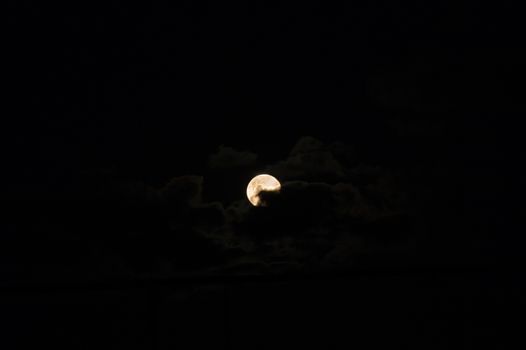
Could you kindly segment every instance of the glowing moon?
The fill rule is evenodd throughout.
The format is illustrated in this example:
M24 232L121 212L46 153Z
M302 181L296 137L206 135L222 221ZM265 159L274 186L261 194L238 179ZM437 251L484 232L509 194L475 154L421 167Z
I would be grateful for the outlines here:
M274 177L270 175L266 174L262 174L254 177L249 183L246 190L247 196L251 204L255 206L259 206L263 204L259 195L260 191L279 192L281 188L281 185L278 180Z

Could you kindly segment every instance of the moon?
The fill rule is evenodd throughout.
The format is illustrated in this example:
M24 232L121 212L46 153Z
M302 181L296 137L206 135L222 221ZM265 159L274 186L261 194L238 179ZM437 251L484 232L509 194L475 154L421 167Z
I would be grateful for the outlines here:
M270 175L266 174L256 175L249 183L246 192L248 199L253 206L262 206L263 204L259 195L261 191L279 192L281 188L280 182L274 177Z

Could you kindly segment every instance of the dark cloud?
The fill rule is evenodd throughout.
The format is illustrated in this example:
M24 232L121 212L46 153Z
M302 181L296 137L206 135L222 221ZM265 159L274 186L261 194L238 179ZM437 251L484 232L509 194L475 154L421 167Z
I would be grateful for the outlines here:
M366 242L364 238L359 236L347 236L340 240L337 245L331 245L328 251L320 260L320 265L324 267L335 268L348 265L353 262L357 261L362 254L366 251Z
M268 273L302 268L315 269L354 264L373 247L396 245L407 237L408 229L402 192L397 184L395 176L387 170L360 162L353 147L340 142L326 143L312 137L302 137L292 148L286 159L268 165L265 170L278 178L283 183L280 192L261 192L261 199L267 205L260 207L251 206L245 196L244 187L251 176L246 176L239 189L222 197L227 202L211 204L203 201L201 194L203 179L199 177L183 177L172 180L170 187L178 198L184 198L191 209L186 211L183 218L176 216L175 222L196 227L203 237L207 237L227 251L237 251L232 260L225 261L224 268L229 272L251 270L260 273ZM231 148L222 147L213 158L216 170L219 166L219 155L223 155L223 164L231 166L250 163L244 160L257 158L250 153L235 151ZM221 183L211 183L216 186L226 186L231 176L223 172L224 178L216 173L210 176L223 179ZM228 186L232 190L236 186ZM237 182L242 180L234 177Z
M306 136L299 139L290 152L290 156L307 153L319 151L324 148L324 143L319 140L310 136Z
M345 175L343 166L336 158L330 150L330 147L326 147L321 141L311 137L304 137L299 140L293 148L286 160L280 161L275 164L268 167L268 172L273 174L283 180L301 180L318 181L322 180L329 181L340 179Z
M269 210L281 213L283 213L283 220L291 220L296 222L300 227L303 223L309 225L315 222L321 221L328 213L334 211L334 199L331 192L331 186L324 183L311 183L299 181L292 181L283 183L280 193L270 192L264 192L260 195L263 201L268 203Z
M226 204L239 200L239 194L243 192L244 188L256 169L258 155L247 150L241 151L231 147L224 146L220 146L216 152L209 156L208 161L208 166L205 187L205 195L207 200L216 201L220 201Z
M351 146L339 141L337 141L328 145L327 149L340 163L344 168L348 168L357 165L358 160L357 155L355 149Z
M263 207L252 207L245 196L245 187L251 176L258 172L254 167L257 158L255 154L222 147L209 159L210 171L204 174L175 176L157 188L114 171L100 171L79 178L67 192L84 201L81 208L69 208L68 220L58 225L49 222L46 227L58 227L65 235L68 230L77 232L80 240L105 242L104 263L97 268L107 271L127 271L131 273L207 271L230 273L279 273L305 269L312 270L357 264L356 256L366 256L371 247L394 245L407 235L407 222L404 215L404 197L392 172L359 161L352 147L338 142L326 143L311 137L303 137L293 146L287 158L261 167L282 181L281 192L263 192L260 197L267 205ZM75 229L80 223L82 230Z
M208 164L210 168L215 169L226 169L246 167L253 166L256 162L258 157L257 154L247 151L240 151L230 147L223 145L219 147L218 151L210 156L208 160Z
M226 212L226 216L229 222L234 223L238 223L242 222L251 209L251 205L248 201L244 199L240 199L232 203L227 207Z
M175 177L168 182L160 191L162 198L167 201L190 206L195 206L201 203L202 197L203 176L186 175L188 176Z

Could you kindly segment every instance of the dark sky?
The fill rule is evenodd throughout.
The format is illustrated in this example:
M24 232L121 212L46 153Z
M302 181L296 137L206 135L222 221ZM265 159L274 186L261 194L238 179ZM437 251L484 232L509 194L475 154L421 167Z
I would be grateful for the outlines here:
M15 127L7 138L10 144L8 176L14 185L7 188L13 199L66 197L80 174L106 169L158 188L175 176L188 174L205 175L205 183L214 181L206 167L208 157L221 145L257 153L260 167L283 160L300 137L311 136L329 144L338 140L355 149L361 163L388 168L431 192L459 205L469 168L499 158L493 146L486 146L486 133L495 126L494 110L512 109L505 85L489 99L483 82L499 83L489 65L504 61L501 56L514 50L513 36L498 37L494 24L483 21L483 9L473 4L414 4L410 6L377 2L336 7L313 2L290 4L259 2L233 6L187 2L170 7L154 6L134 6L111 2L102 10L94 7L45 7L28 2L16 5L10 19L8 80L15 105L7 122ZM456 194L443 194L442 187Z
M50 157L49 162L71 159L83 166L86 162L149 166L156 172L169 169L155 169L164 157L180 158L179 167L195 167L194 160L208 153L218 144L227 142L276 152L294 143L294 139L305 134L330 138L366 139L359 141L385 148L379 139L386 119L395 114L411 119L422 119L422 115L433 114L466 108L457 100L473 98L471 91L465 96L467 85L477 69L474 56L483 55L487 45L472 38L478 29L476 19L466 22L467 8L417 6L404 9L385 4L351 5L345 8L329 8L310 2L288 6L255 1L249 5L228 7L189 3L171 8L110 5L103 12L94 8L41 8L27 4L12 20L14 66L11 72L20 104L31 109L19 122L26 126L24 118L37 119L31 139L44 145L41 158ZM270 142L267 129L253 127L263 119L274 126Z
M26 2L15 5L9 19L7 79L9 104L6 167L8 182L6 198L16 220L9 223L11 239L20 239L19 231L46 242L51 237L79 236L90 242L89 231L103 238L94 245L127 239L135 220L142 220L138 234L149 242L156 230L173 230L173 220L159 213L172 210L159 193L172 181L199 197L190 207L217 204L229 227L228 209L235 201L244 200L244 187L252 175L265 171L285 172L285 181L323 184L352 186L362 199L378 211L392 195L402 199L389 207L407 220L405 251L426 257L431 250L464 263L510 257L507 237L492 243L490 231L508 213L492 204L504 200L500 194L508 182L501 167L517 139L499 134L505 117L518 111L506 71L512 72L517 60L512 21L500 28L508 31L506 36L495 29L496 24L485 20L485 9L473 4L414 4L410 6L378 2L332 6L314 2L286 4L257 1L242 5L185 2L170 6L135 6L109 2L104 9L71 5L67 7L42 6ZM152 196L162 201L147 210L138 196ZM176 180L187 175L198 176L199 180ZM219 224L207 233L226 229ZM498 21L502 12L495 11L492 18ZM334 210L322 205L313 211ZM343 230L355 235L352 225ZM152 247L152 262L158 259ZM130 204L138 213L128 212ZM499 87L489 94L489 86Z
M163 6L109 1L102 8L72 4L65 7L26 1L11 3L4 45L6 100L4 107L5 155L2 159L5 176L6 229L0 238L4 286L52 284L70 280L83 286L95 281L171 278L187 274L273 276L336 273L372 269L408 271L486 269L490 266L518 266L523 240L512 223L509 194L515 192L516 168L525 158L518 153L521 128L510 123L520 112L521 55L517 13L502 6L490 9L473 2L352 2L338 6L310 0L293 3L254 1L242 4L185 1ZM284 183L280 196L269 195L267 208L249 208L244 189L253 174L270 171ZM485 288L488 284L483 277L463 290ZM335 303L351 308L352 303L340 295ZM288 280L287 293L296 293L298 285ZM217 300L206 293L201 296L217 307ZM243 310L241 300L233 309Z
M25 171L28 182L34 182L34 172L50 172L49 177L81 168L116 167L135 176L159 183L174 175L201 171L205 158L220 144L249 149L269 158L282 157L300 136L309 135L331 141L338 139L359 147L371 157L393 160L393 155L408 161L436 156L428 152L456 149L466 126L478 128L480 115L470 115L487 111L493 102L477 96L487 60L479 60L493 52L491 36L472 6L418 5L408 7L374 2L332 7L313 2L287 5L264 2L228 6L188 2L172 7L135 7L111 2L104 10L86 7L54 8L25 3L10 18L9 80L15 101L11 123L16 125L14 162L19 168L35 163L35 169ZM432 136L397 134L393 129L421 127ZM447 144L448 133L453 133L457 140ZM423 139L429 144L411 148Z

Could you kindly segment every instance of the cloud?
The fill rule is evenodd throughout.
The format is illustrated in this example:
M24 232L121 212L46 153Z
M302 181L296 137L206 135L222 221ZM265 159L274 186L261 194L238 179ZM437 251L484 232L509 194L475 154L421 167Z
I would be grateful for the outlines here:
M293 147L290 153L291 156L323 150L324 146L323 142L313 137L309 136L301 137Z
M330 186L322 183L290 182L283 184L280 193L272 192L264 192L260 194L262 201L269 204L264 207L250 207L241 211L236 211L232 208L227 209L227 213L234 211L237 215L233 224L234 230L241 235L247 235L259 240L269 237L294 236L307 235L311 233L316 233L317 229L330 219L333 207Z
M218 151L210 156L208 162L209 167L213 169L224 169L235 168L248 167L254 165L256 162L258 157L257 154L247 151L239 151L233 148L222 145L219 147Z
M243 221L248 214L251 209L251 205L246 199L242 199L231 203L226 210L226 217L229 222L234 223L239 223Z
M209 158L209 172L202 175L186 175L173 177L163 186L155 188L142 182L114 172L104 172L78 181L79 192L93 208L86 207L75 223L84 222L85 239L92 239L96 231L98 239L107 243L133 271L143 271L155 265L163 267L163 273L204 270L238 273L277 273L302 269L330 268L356 263L353 257L368 249L397 239L407 233L407 222L403 214L403 196L393 176L388 170L359 161L352 147L338 142L326 143L311 137L303 137L294 145L286 158L261 167L282 181L281 192L262 192L261 197L268 205L264 207L252 207L245 197L244 187L252 175L257 156L250 152L242 152L223 146Z
M244 225L240 230L246 230L250 232L265 231L268 236L291 235L317 235L323 233L331 232L343 219L355 217L361 212L355 208L363 206L359 192L349 184L333 184L299 181L291 181L282 183L282 188L280 192L261 192L260 196L263 202L267 203L267 207L242 207L244 210L239 210L240 204L228 208L227 212L236 214L229 217L235 218L235 222Z
M268 172L283 180L297 180L320 181L335 181L344 177L344 169L342 165L330 150L330 148L325 146L321 141L311 137L302 137L292 149L288 158L268 167Z
M219 228L224 224L225 220L225 211L222 204L218 202L213 202L199 205L190 209L186 215L192 227L199 229L202 232L210 232L214 231Z
M355 149L351 146L339 141L335 141L327 146L327 150L333 154L333 155L344 168L350 168L358 164L358 158Z
M202 176L183 176L174 178L163 188L159 190L164 203L172 208L170 216L172 230L179 232L183 230L215 243L210 244L231 257L223 261L225 271L268 273L301 269L331 268L355 263L362 252L370 251L369 247L391 242L401 238L407 233L407 224L403 215L403 197L390 171L377 166L371 166L359 160L353 147L340 142L326 143L309 136L300 138L292 148L286 159L269 164L263 171L271 173L282 182L281 192L262 192L260 196L267 203L267 207L252 207L244 196L243 186L235 187L245 177L250 178L249 167L255 164L257 156L250 152L242 152L223 146L209 158L210 170L223 169L219 174L213 172L206 184L222 188L225 193L218 192L220 202L207 202L207 191ZM216 271L222 270L219 266L209 266ZM184 246L187 239L178 243Z
M230 236L246 247L246 252L260 258L270 266L275 263L298 268L334 267L340 264L351 264L358 261L351 256L360 256L360 252L371 251L370 247L391 243L404 238L408 231L407 219L404 215L403 195L390 171L377 166L371 166L359 160L353 147L340 142L326 143L311 137L302 137L292 148L287 158L269 165L265 170L278 178L283 184L280 192L263 192L259 195L268 206L262 207L252 207L245 198L233 201L225 210L225 223Z
M203 176L187 175L172 178L160 191L161 196L165 201L179 205L194 206L201 204L202 196Z

